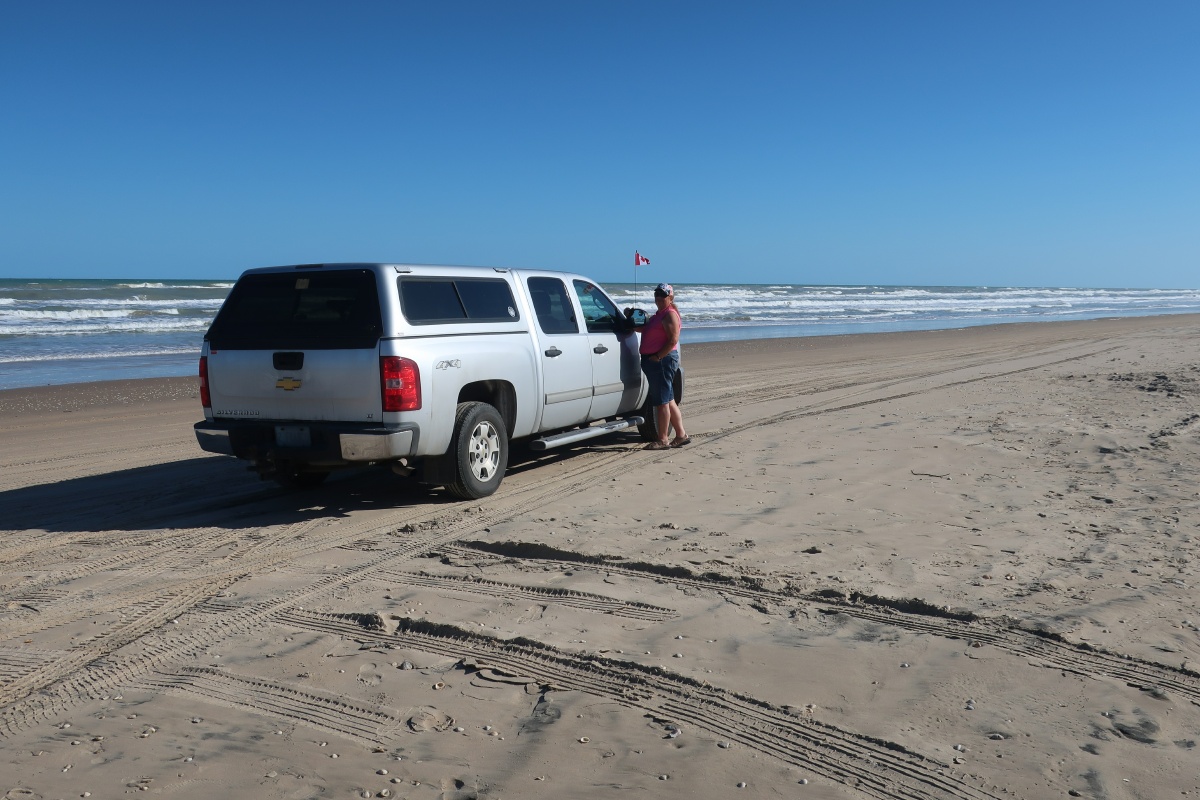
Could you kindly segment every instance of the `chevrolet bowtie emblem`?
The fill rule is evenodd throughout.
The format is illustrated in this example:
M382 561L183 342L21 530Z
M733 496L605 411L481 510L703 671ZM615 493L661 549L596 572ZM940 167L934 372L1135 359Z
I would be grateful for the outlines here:
M290 377L279 379L276 383L276 388L284 389L286 391L292 391L300 388L302 384L301 380Z

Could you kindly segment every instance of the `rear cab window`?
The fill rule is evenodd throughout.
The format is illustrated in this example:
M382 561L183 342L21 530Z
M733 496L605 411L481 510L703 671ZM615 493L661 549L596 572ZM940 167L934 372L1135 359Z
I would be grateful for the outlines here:
M573 307L564 282L558 278L538 277L530 277L527 281L530 297L542 332L548 335L575 334L579 329Z
M470 322L514 322L521 318L509 284L506 280L493 278L462 278L408 276L397 279L402 312L409 323L415 325L437 325Z
M366 349L376 347L383 329L375 274L369 270L353 270L267 272L243 275L234 286L205 337L213 350L270 350L293 349L307 350Z

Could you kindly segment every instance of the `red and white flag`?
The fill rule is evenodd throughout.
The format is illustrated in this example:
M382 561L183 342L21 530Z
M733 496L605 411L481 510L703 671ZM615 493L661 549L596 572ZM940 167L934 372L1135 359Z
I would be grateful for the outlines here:
M635 251L635 266L648 265L650 264L650 260L648 258L641 256L639 252Z

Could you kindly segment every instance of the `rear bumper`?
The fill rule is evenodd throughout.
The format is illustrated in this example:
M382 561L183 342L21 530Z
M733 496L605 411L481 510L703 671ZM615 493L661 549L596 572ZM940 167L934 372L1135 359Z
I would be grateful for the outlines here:
M200 448L206 451L256 461L267 459L330 467L363 462L392 460L408 456L416 450L420 430L414 425L387 426L316 422L310 423L228 420L196 422L194 429Z

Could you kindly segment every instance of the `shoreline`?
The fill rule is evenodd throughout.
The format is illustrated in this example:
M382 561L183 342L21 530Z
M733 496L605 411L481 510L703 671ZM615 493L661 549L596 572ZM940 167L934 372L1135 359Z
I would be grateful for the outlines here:
M1200 289L963 286L756 284L681 284L685 346L708 342L948 329L1009 324L1200 313ZM0 355L0 390L87 382L194 375L202 338L229 291L228 283L108 280L90 280L85 288L40 281L17 281L0 293L5 347ZM600 283L612 289L618 304L652 306L648 283L636 297L618 284Z
M863 341L901 348L927 345L936 337L951 340L999 335L1020 336L1023 329L1033 336L1036 331L1061 329L1064 334L1089 335L1100 326L1121 330L1131 327L1152 330L1181 325L1200 324L1200 314L1187 313L1067 320L1007 322L949 328L834 334L800 337L771 337L683 343L683 366L704 368L725 358L805 350L819 353L851 347ZM193 376L128 378L0 389L0 417L85 410L90 408L191 399L198 401L198 377Z

